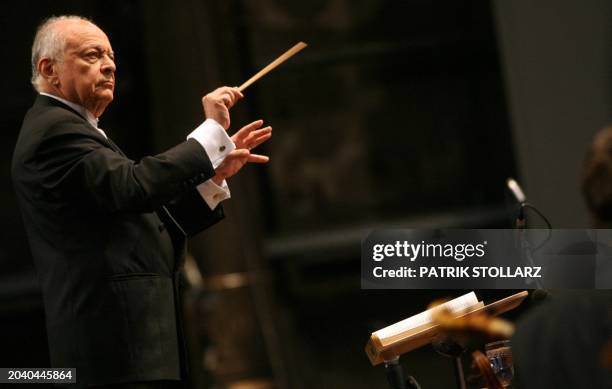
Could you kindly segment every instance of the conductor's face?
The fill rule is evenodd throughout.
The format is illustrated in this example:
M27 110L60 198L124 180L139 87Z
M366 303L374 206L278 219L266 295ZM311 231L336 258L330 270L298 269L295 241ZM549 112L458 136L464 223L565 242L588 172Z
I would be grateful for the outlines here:
M108 38L105 33L96 26L88 22L81 21L67 23L57 27L66 29L66 44L62 61L57 66L58 85L56 86L64 97L68 100L84 106L97 117L103 113L106 107L113 99L115 83L115 71L114 54Z

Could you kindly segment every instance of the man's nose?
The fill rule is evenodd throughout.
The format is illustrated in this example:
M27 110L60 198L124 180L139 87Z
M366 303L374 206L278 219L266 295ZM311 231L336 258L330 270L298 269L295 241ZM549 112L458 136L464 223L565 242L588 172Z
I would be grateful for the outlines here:
M102 64L101 71L105 74L110 73L114 73L116 70L116 66L114 60L108 56L104 56L104 60Z

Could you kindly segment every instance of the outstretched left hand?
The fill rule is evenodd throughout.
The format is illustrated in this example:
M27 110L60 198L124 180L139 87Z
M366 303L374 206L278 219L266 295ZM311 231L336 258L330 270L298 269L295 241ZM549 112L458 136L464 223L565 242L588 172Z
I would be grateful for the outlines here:
M215 169L216 174L212 179L217 185L221 185L222 181L234 175L247 163L259 163L261 164L269 162L269 157L263 155L251 154L251 150L269 139L272 135L272 128L269 126L262 128L263 120L257 120L243 127L231 137L232 140L236 146L236 149L229 153L220 165Z
M232 136L230 137L236 146L236 149L246 149L251 150L269 139L272 135L272 127L270 126L262 128L263 120L257 120L243 127Z

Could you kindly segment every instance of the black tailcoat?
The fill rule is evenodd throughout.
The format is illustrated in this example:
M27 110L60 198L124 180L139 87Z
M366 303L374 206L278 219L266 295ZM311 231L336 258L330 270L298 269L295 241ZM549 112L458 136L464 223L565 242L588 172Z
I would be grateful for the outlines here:
M221 205L211 211L194 187L211 178L215 172L202 146L196 140L188 140L161 154L144 158L138 162L132 161L76 112L55 99L40 95L25 117L13 156L12 176L43 294L52 367L77 368L78 387L111 383L184 378L186 367L179 311L178 274L185 251L185 238L215 223L223 217Z

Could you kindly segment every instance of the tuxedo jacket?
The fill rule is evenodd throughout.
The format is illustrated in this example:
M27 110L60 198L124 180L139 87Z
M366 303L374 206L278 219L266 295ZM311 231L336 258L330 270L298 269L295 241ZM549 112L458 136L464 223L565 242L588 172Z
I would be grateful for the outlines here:
M216 174L204 149L196 140L188 140L159 155L146 157L137 162L131 160L75 111L55 99L40 95L25 117L14 152L11 173L43 294L52 367L76 369L77 387L137 381L182 379L186 373L186 361L180 320L179 273L185 250L186 238L215 223L223 217L221 205L211 211L194 187Z

